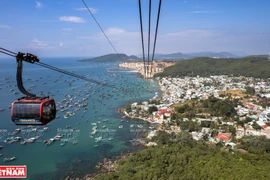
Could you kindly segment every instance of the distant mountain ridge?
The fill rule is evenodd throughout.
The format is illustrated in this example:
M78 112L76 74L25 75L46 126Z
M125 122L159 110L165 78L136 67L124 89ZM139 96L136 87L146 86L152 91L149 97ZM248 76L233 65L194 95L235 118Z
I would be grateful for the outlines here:
M188 53L184 54L180 52L176 52L178 53L164 54L155 54L154 60L157 61L176 61L201 57L206 57L219 59L226 58L234 58L253 57L269 57L269 55L260 55L244 56L240 56L233 54L229 52L202 52ZM76 61L81 62L135 62L142 61L142 56L138 57L134 55L129 56L125 54L121 53L123 54L109 54L97 57L78 60ZM151 54L149 58L152 58ZM144 57L147 58L147 55Z
M117 61L121 62L126 61L124 62L128 61L132 62L133 61L138 61L139 59L139 58L133 55L129 56L128 56L125 54L108 54L106 55L105 55L97 57L87 59L77 60L77 62L119 62Z
M238 58L240 57L236 55L229 52L202 52L188 53L184 54L180 52L176 53L168 54L156 54L155 57L156 59L160 58L167 59L178 59L178 60L182 59L186 59L200 57L220 58Z

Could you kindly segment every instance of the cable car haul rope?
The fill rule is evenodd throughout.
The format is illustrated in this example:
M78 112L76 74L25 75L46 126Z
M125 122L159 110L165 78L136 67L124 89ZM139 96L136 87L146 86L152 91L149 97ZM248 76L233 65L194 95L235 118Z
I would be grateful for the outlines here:
M33 64L36 64L43 67L62 73L90 82L100 85L115 88L115 87L107 84L99 82L71 72L66 71L44 63L40 62L38 58L34 55L29 53L22 53L20 52L16 53L0 47L0 52L2 53L16 58L17 62L17 72L16 77L18 89L26 96L18 99L12 103L11 108L11 118L13 122L17 125L45 125L55 119L56 115L56 105L54 99L47 97L39 97L29 92L24 88L22 79L23 61Z
M64 74L71 76L93 83L104 86L110 87L115 90L119 89L106 83L102 83L71 72L69 72L41 62L39 60L35 55L28 53L22 53L20 52L16 53L6 49L0 47L0 52L2 53L16 58L17 62L17 72L16 77L18 89L26 96L18 99L17 101L12 102L11 111L11 118L13 122L17 125L45 125L55 119L56 115L56 107L54 99L47 97L39 97L29 92L24 88L22 79L23 61L41 66ZM151 16L151 10L152 6L151 4L151 0L149 0L149 10L148 43L148 53L147 68L146 66L145 57L144 42L143 35L142 18L141 5L141 1L139 0L139 12L140 18L141 36L143 57L144 67L144 73L145 77L152 74L152 65L154 58L156 42L158 27L160 12L161 4L162 0L159 1L158 13L155 32L153 48L151 67L150 64L150 38ZM109 39L89 9L84 0L82 1L88 10L109 42L120 59L122 59Z

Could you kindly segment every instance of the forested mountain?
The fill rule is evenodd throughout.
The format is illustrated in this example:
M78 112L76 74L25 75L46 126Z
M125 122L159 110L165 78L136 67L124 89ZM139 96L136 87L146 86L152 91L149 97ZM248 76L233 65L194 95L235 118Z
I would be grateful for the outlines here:
M125 62L130 61L130 62L134 61L138 61L139 59L138 57L131 55L133 56L128 56L125 54L108 54L106 55L105 55L93 58L87 59L77 60L77 62Z
M268 58L262 57L256 57L234 58L220 58L218 59L214 58L203 57L199 58L195 58L187 60L178 61L174 66L166 67L162 73L155 74L155 77L164 77L169 76L173 77L180 76L196 76L198 75L203 77L207 77L211 75L226 75L243 76L259 78L270 78L270 62Z
M264 137L246 137L245 140L247 142L244 147L247 149L256 149L257 146L260 147L260 151L249 151L245 153L240 153L236 148L234 151L228 147L224 147L218 144L216 145L203 142L198 142L192 139L191 135L185 132L181 133L176 137L167 135L165 132L160 132L156 139L158 145L136 153L120 161L117 166L116 172L109 174L100 174L95 179L109 180L116 179L127 179L131 180L144 179L161 179L165 180L172 179L194 180L201 179L270 179L270 161L268 139ZM247 140L252 139L252 142Z

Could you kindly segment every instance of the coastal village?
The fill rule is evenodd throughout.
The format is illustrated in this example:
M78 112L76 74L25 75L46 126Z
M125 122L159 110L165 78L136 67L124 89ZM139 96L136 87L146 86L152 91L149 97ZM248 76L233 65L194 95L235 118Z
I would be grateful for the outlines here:
M145 64L142 62L124 62L119 64L118 67L121 68L131 69L136 71L140 74L146 79L152 79L154 74L161 72L163 72L164 68L171 66L175 64L175 62L154 62L149 64ZM144 69L144 67L149 69L148 73L146 74L143 72L147 72Z
M245 135L250 135L259 136L263 135L270 139L270 111L268 98L270 97L270 86L269 82L262 79L258 79L249 77L232 77L225 75L219 75L221 76L199 77L185 77L173 78L167 77L161 78L157 78L161 89L163 93L162 97L158 98L157 93L151 100L140 102L134 102L130 104L130 108L126 108L124 112L125 116L146 121L150 123L155 123L160 125L157 130L151 130L147 137L150 139L157 134L157 131L162 130L171 134L173 133L178 134L183 128L176 121L196 123L200 128L194 131L187 130L195 140L204 140L215 143L221 143L225 146L229 144L233 150L238 139L243 137ZM179 105L194 101L203 101L210 98L215 98L221 100L231 99L238 102L234 109L237 113L232 117L218 117L214 116L209 113L197 113L191 118L185 117L181 119L175 119L176 110ZM129 66L125 63L118 66L120 67L140 69L141 68L135 65ZM155 145L155 142L149 142L146 146ZM204 126L204 124L213 124L210 126ZM246 151L243 149L237 149L240 151Z

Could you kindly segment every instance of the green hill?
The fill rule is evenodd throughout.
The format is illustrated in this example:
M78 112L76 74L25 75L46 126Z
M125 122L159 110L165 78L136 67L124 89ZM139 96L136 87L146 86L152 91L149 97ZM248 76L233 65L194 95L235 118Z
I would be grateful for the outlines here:
M258 154L249 152L245 153L241 153L236 150L234 152L228 147L223 148L218 144L216 145L193 140L190 134L180 133L177 138L173 138L163 134L158 137L160 143L155 147L151 147L136 153L118 162L116 171L109 174L100 174L94 179L101 180L112 180L116 179L125 180L136 180L141 179L148 180L185 180L228 179L270 179L269 169L270 171L270 157L267 151L267 144L270 141L262 137L256 138L252 138L253 145L250 144L245 147L250 147L253 149L259 147L263 147Z
M202 77L207 77L211 75L227 75L242 76L260 78L270 78L270 61L268 61L268 58L262 57L256 57L234 58L214 58L203 57L197 58L187 60L183 60L177 63L174 66L166 67L162 73L155 74L155 77L164 77L169 76L173 77L182 76L196 76L198 75Z
M129 61L133 62L131 61L138 61L139 59L138 57L131 55L133 56L128 56L125 54L108 54L106 55L105 55L89 59L76 60L78 61L76 62L121 62L125 61L125 62Z

